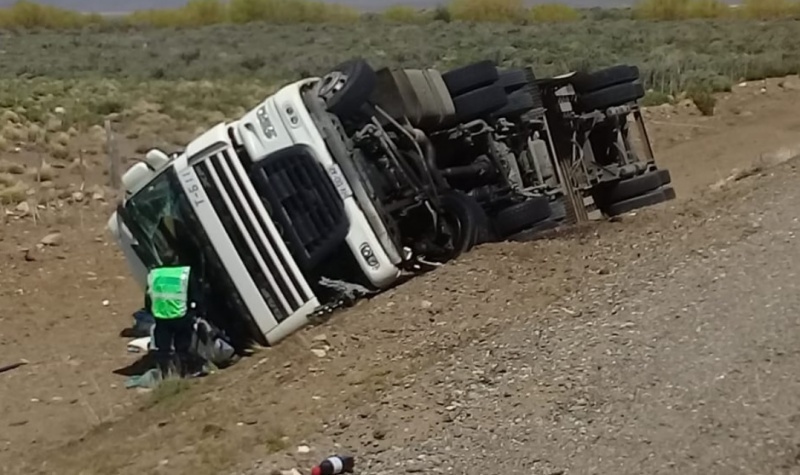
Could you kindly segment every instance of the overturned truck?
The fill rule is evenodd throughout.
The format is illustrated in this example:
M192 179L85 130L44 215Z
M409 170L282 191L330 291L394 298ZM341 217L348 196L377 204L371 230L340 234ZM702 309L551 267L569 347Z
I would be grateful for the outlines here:
M586 220L593 210L611 216L674 197L668 171L657 169L637 103L644 93L635 67L619 66L602 71L538 79L531 69L500 69L488 60L443 73L433 69L372 69L367 62L358 59L344 62L322 78L308 78L283 87L236 121L218 124L188 144L184 150L170 154L154 149L122 176L127 195L108 222L137 280L144 288L147 270L162 263L162 256L175 253L200 273L205 297L205 315L241 349L253 340L272 345L306 324L315 313L330 310L365 293L379 291L450 260L483 242L530 238L547 229ZM638 130L641 151L635 151L629 125Z

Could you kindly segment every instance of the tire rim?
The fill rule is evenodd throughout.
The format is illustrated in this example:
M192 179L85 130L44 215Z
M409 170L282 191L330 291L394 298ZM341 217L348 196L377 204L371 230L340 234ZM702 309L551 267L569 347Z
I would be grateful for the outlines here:
M347 75L338 71L330 73L323 77L321 86L319 92L320 96L327 98L338 92L343 88L347 81L348 77Z
M465 237L463 233L463 229L462 221L459 219L457 214L450 211L445 211L444 218L446 224L452 234L451 238L452 240L454 256L462 253L461 248L462 248Z

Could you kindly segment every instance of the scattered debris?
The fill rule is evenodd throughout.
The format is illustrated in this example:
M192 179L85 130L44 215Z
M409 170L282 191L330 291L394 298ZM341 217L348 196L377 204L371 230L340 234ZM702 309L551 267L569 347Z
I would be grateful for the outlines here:
M2 366L0 366L0 373L2 373L10 371L18 368L27 364L29 363L25 360L21 360L21 361Z
M31 249L27 248L26 248L22 250L24 254L24 260L28 262L32 262L36 261L36 257L31 254Z
M352 456L343 456L335 455L326 459L319 464L313 467L311 471L312 475L338 475L344 473L353 473L354 470L355 460Z
M60 245L63 241L62 234L58 232L54 233L50 233L40 240L39 244L46 246L56 246Z
M297 453L302 454L306 454L310 452L311 450L309 446L305 445L301 445L297 447Z
M127 348L128 352L137 353L143 352L147 352L150 347L151 338L148 336L135 339L131 341L127 344Z
M313 354L319 358L324 358L327 354L326 350L314 348L316 349L311 349L311 351Z
M21 201L15 208L15 210L19 216L23 217L29 215L31 212L30 204L26 201Z

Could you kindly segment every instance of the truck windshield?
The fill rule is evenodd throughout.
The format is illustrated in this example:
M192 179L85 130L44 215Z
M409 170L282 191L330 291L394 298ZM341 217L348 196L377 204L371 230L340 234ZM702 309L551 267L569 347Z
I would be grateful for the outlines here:
M224 330L237 348L241 349L251 340L261 341L261 333L212 244L206 231L192 208L173 167L169 167L118 208L119 215L137 242L132 247L146 268L150 269L170 262L173 257L178 257L181 263L200 273L203 287L204 313L217 327Z
M185 198L172 166L149 183L125 203L122 216L128 228L136 239L137 243L135 250L147 268L151 268L171 263L178 256L186 257L186 249L180 249L186 221L184 202Z

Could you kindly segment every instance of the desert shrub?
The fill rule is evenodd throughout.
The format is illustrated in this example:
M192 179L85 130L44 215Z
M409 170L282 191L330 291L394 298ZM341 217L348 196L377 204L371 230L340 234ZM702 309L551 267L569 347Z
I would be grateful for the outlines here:
M305 0L231 0L228 5L228 18L235 23L247 23L259 21L277 23L313 23L330 22L334 23L356 21L359 17L358 12L351 8L337 4L327 4L319 1Z
M165 9L161 10L147 10L135 11L126 16L125 20L129 23L135 25L146 25L161 28L181 26L185 26L185 21L182 12L178 9Z
M0 183L0 204L7 205L13 205L22 202L27 198L28 186L21 181L18 181L7 186Z
M634 6L634 16L637 18L655 20L678 20L687 18L689 12L690 0L640 0Z
M180 9L184 17L186 23L190 26L204 26L222 23L226 20L227 12L224 4L217 0L190 0L184 7Z
M382 18L387 21L395 23L421 23L426 20L425 16L419 11L411 7L400 5L394 5L383 11Z
M642 100L642 105L646 107L660 105L668 103L671 101L671 97L669 94L659 91L648 91Z
M789 0L744 0L740 8L741 13L745 18L765 20L785 18L790 18L795 16L797 12L797 5Z
M20 0L8 8L0 9L0 28L10 28L31 29L35 28L62 29L78 28L103 21L102 16L95 14L85 14L47 5L42 5L26 0Z
M522 0L450 0L449 9L453 18L457 20L479 22L514 22L522 20L525 14L525 10Z
M688 10L688 17L693 18L704 18L708 19L719 18L723 18L729 16L731 12L731 8L720 0L693 0L689 3Z
M574 21L580 19L580 13L575 9L566 5L554 3L550 3L533 6L529 11L529 15L532 20L538 22L555 22Z
M640 0L634 6L634 18L654 20L679 20L693 18L723 18L731 15L732 9L721 0Z
M583 9L583 15L586 19L594 21L602 21L617 20L630 19L632 15L631 9L627 8L597 7Z
M453 19L450 10L446 6L440 5L434 9L432 19L435 21L440 21L449 23Z
M686 92L688 97L695 105L703 116L710 116L714 115L716 103L716 99L709 88L700 86L691 86Z

